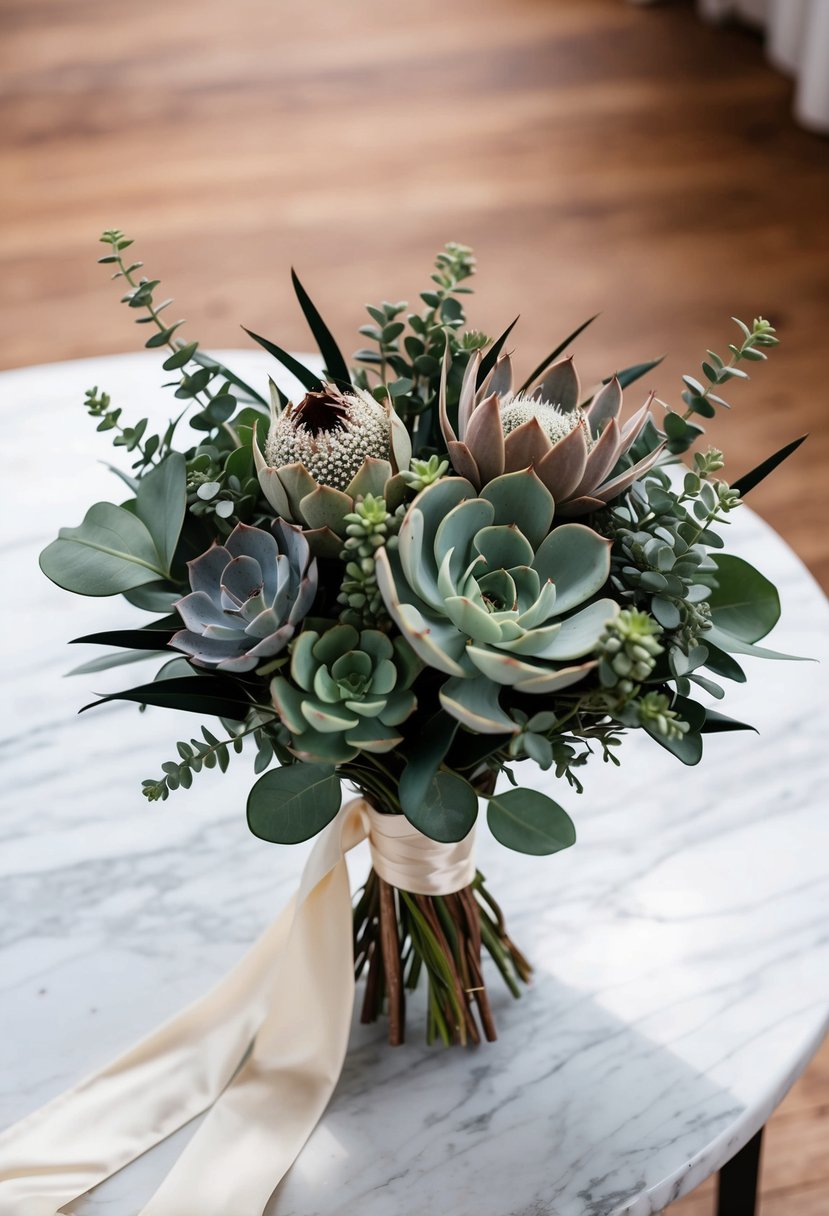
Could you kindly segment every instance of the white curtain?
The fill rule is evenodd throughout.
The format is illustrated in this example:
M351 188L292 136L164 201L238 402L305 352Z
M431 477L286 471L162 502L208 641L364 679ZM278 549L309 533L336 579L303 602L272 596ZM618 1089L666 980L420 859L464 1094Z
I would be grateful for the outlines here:
M764 27L769 58L777 68L795 77L796 87L794 107L796 116L801 124L813 130L829 134L829 0L697 0L701 15L715 21L735 16ZM634 0L635 3L652 3L654 0Z
M797 118L806 127L829 134L829 0L697 0L703 14L716 20L735 15L765 26L768 57L780 69L794 76L797 82L794 107Z

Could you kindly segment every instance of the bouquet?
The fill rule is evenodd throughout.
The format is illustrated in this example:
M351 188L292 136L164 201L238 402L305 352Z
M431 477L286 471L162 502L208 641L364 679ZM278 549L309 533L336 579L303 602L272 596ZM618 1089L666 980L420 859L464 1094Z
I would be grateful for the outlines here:
M563 790L582 791L580 771L592 755L618 766L623 737L636 730L689 765L701 760L704 735L746 728L711 706L725 698L724 682L745 680L740 656L784 657L757 645L780 616L776 588L745 561L724 551L723 532L745 494L798 446L799 439L729 485L720 478L724 455L710 446L682 462L749 363L763 361L778 339L768 321L741 322L725 356L708 350L698 377L686 375L677 409L651 395L627 412L622 392L654 370L658 361L635 364L585 389L566 350L590 322L581 325L527 375L516 374L508 348L512 324L495 340L467 327L464 306L475 264L469 248L447 244L415 309L402 302L369 306L364 345L349 364L295 273L292 285L320 352L319 373L268 338L250 334L302 387L288 399L276 380L255 388L182 336L153 280L142 276L122 232L105 232L106 263L127 289L123 301L150 332L146 347L161 351L179 409L162 435L150 433L146 419L128 423L106 393L89 389L85 408L130 459L124 501L94 503L79 526L64 528L41 556L42 571L63 589L89 596L120 595L153 617L145 626L78 638L118 648L112 665L157 652L163 662L153 680L105 697L189 711L218 720L187 741L142 787L149 801L162 799L252 745L257 777L246 802L249 827L262 840L289 845L321 833L339 815L344 783L361 797L374 865L353 907L354 970L366 976L361 1017L369 1022L387 1010L391 1043L403 1042L406 991L427 984L427 1038L462 1044L496 1037L481 955L487 955L516 997L531 971L474 859L472 844L481 802L489 829L503 846L536 856L564 849L576 841L573 823L562 804L534 788L533 771L553 769Z

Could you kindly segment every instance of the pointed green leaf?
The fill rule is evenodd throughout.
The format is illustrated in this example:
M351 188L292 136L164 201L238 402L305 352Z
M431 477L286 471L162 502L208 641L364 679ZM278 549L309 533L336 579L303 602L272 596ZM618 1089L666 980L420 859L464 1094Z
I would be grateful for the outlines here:
M218 716L236 721L244 720L253 703L246 698L238 679L215 675L199 676L182 676L159 680L120 692L109 694L83 707L80 713L113 700L126 700L144 704Z
M548 355L534 370L521 386L519 392L524 393L584 330L596 320L599 314L595 314L579 326Z
M750 471L733 483L732 488L738 491L743 497L761 482L777 467L799 448L808 436L804 435L787 444Z
M243 326L242 327L249 336L282 364L287 370L293 374L308 391L321 391L323 386L321 380L313 373L287 352L269 340L264 338Z
M483 357L476 378L476 387L480 385L486 377L494 368L508 337L519 318L516 317L489 349Z
M293 268L291 274L294 289L307 322L316 341L327 372L333 381L344 391L351 390L352 384L349 369L343 356L339 349L335 340L301 283Z

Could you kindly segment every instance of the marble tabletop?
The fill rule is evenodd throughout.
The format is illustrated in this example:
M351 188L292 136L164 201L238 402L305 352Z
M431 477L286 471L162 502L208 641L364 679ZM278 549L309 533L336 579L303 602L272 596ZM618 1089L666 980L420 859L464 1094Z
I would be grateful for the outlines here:
M596 763L586 770L584 795L555 791L576 819L577 847L544 860L510 854L480 831L480 864L510 915L511 930L536 963L536 982L516 1003L491 979L500 1041L465 1053L422 1044L422 1004L411 1002L409 1044L387 1049L383 1027L355 1027L342 1079L327 1113L269 1207L270 1216L416 1216L435 1211L468 1216L638 1216L657 1212L717 1169L760 1128L816 1050L826 1030L829 1007L829 818L821 792L829 783L825 665L749 662L749 684L729 689L728 712L756 723L759 732L711 737L701 766L686 769L645 737L626 741L621 771ZM119 704L76 716L93 694L127 686L153 663L64 679L65 672L97 651L65 642L85 632L147 619L118 600L86 600L63 593L40 576L35 556L61 525L77 524L93 498L119 498L119 486L105 466L114 450L83 413L83 390L97 383L130 415L166 420L169 403L157 357L141 354L32 368L0 374L3 428L2 549L5 600L0 850L0 1127L14 1121L104 1063L208 988L241 954L291 894L307 849L270 847L249 835L243 816L250 764L240 756L227 775L207 771L164 804L146 804L139 788L199 725L199 718ZM734 547L780 585L785 614L770 644L827 660L828 604L794 554L745 508L733 526ZM131 1216L149 1196L196 1125L192 1125L67 1210L87 1216ZM268 358L249 351L233 360L240 373L264 383ZM352 863L355 884L367 864L360 855Z

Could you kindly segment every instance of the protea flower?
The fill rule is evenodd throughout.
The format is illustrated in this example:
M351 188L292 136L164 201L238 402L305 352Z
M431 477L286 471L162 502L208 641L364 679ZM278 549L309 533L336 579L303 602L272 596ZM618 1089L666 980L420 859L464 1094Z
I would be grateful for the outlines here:
M317 588L316 562L300 529L279 521L273 533L239 523L223 545L216 544L188 565L191 592L175 605L186 627L174 635L170 644L188 655L194 665L244 673L284 649L311 608Z
M528 469L494 478L478 496L471 482L459 477L445 478L423 490L405 513L396 550L379 549L376 564L377 582L389 613L420 659L450 677L439 694L446 711L471 728L484 733L516 732L518 728L498 703L499 684L526 693L551 693L575 683L596 666L599 643L607 623L620 609L613 599L592 599L609 578L611 543L583 524L566 523L550 531L554 510L553 498L534 471Z
M581 410L579 380L571 359L555 362L539 385L526 394L513 394L510 356L503 355L479 388L475 387L482 357L476 351L467 366L460 394L457 435L448 418L444 378L440 395L440 417L443 434L455 470L478 489L502 474L532 467L552 495L558 515L579 516L602 507L625 490L632 482L655 463L661 447L617 475L613 475L619 460L629 451L648 419L652 397L621 427L618 420L622 406L622 389L615 377L597 393L588 407Z
M275 407L263 457L254 441L253 451L262 492L279 517L304 526L315 552L329 556L338 556L345 533L344 517L353 511L356 498L370 494L381 496L393 475L409 467L412 446L407 430L389 402L380 403L368 393L356 388L346 393L327 383L320 392L310 391L297 406L290 404L282 411Z
M359 632L348 624L338 624L323 632L307 629L293 643L289 679L281 675L272 680L271 693L275 708L292 736L291 749L300 759L338 764L353 758L359 751L388 752L402 740L396 728L414 711L416 700L409 688L420 666L403 638L391 641L383 632L367 628Z

